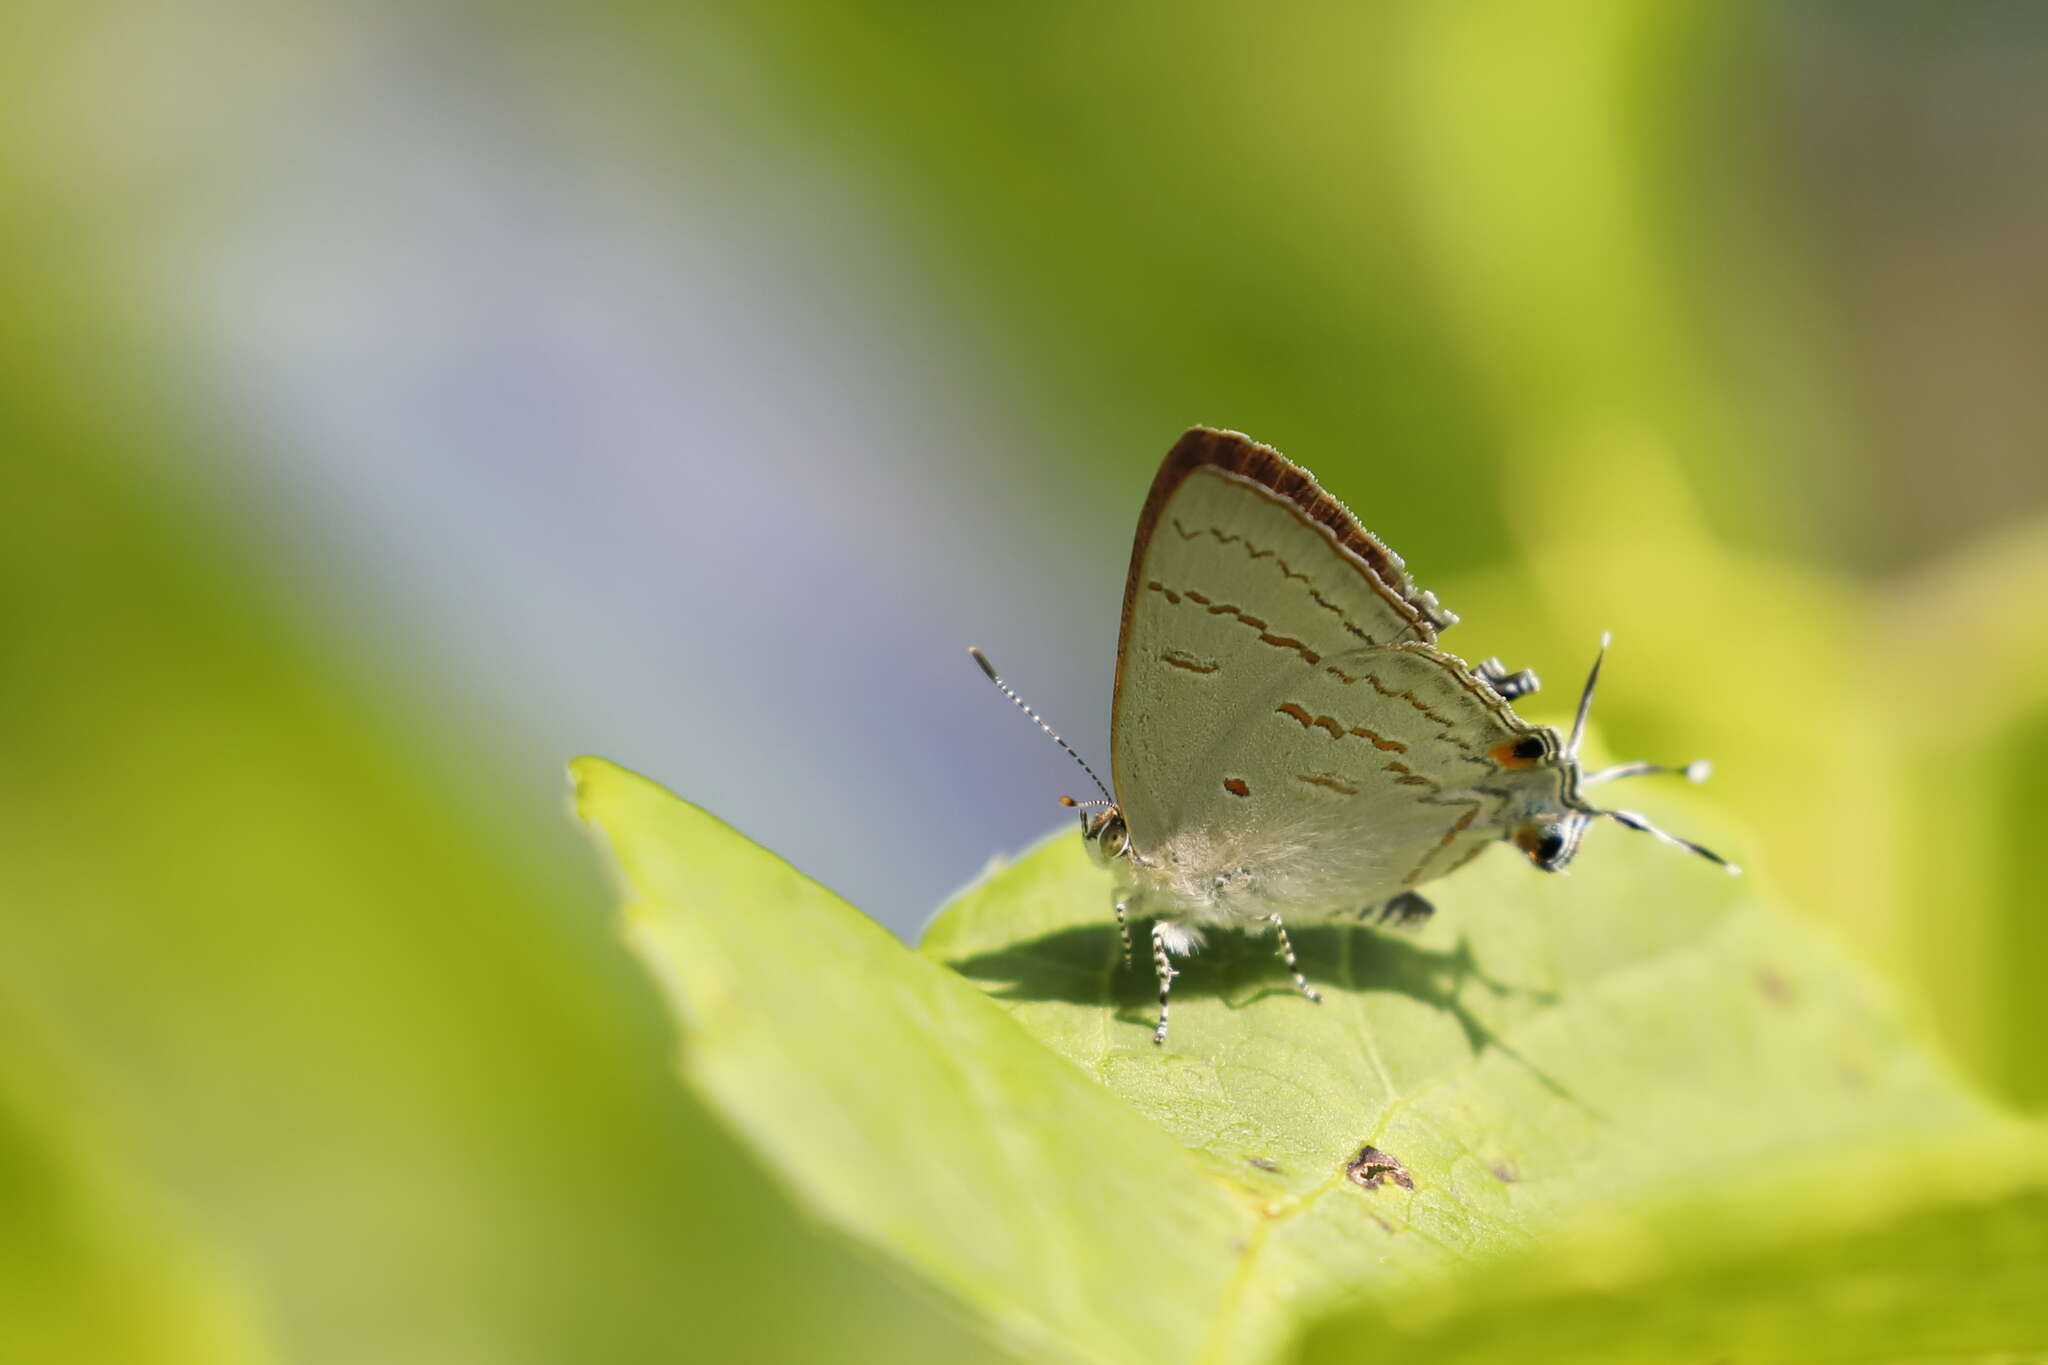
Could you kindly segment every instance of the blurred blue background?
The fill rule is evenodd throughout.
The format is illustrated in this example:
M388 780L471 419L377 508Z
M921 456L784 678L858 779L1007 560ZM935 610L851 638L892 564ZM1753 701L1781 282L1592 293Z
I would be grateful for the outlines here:
M1080 777L977 676L964 652L976 643L1082 752L1104 762L1116 616L1133 520L1157 458L1190 422L1239 427L1312 467L1468 621L1446 643L1550 679L1525 714L1556 720L1601 628L1617 633L1600 719L1614 750L1720 762L1714 797L1752 828L1742 862L1905 987L1975 1075L2020 1103L2048 1100L2036 982L2048 956L2034 866L2048 750L2048 254L2048 15L1993 5L1441 4L1126 7L258 5L20 6L0 47L9 538L0 1002L23 1021L11 1070L34 1139L89 1197L164 1203L162 1245L224 1267L221 1317L302 1360L353 1355L336 1323L378 1321L383 1359L547 1358L686 1330L649 1305L701 1251L680 1228L750 1177L678 1173L677 1150L743 1162L671 1086L652 998L609 940L601 875L566 815L561 763L594 751L647 771L909 935L992 856L1038 837ZM870 1270L787 1215L729 1275L782 1285L796 1255L857 1314ZM532 1237L602 1247L573 1275L475 1230L512 1200ZM335 1271L369 1258L413 1277L419 1305ZM450 1304L516 1301L495 1328ZM700 1316L749 1299L706 1283Z

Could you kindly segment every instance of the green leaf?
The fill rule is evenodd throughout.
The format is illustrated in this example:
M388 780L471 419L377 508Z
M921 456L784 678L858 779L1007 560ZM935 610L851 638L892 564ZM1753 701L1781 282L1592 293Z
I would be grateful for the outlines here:
M1202 1316L1187 1307L1225 1293L1247 1217L1172 1139L1040 1046L969 983L908 951L875 923L720 823L637 775L588 757L573 764L580 813L607 835L628 885L627 937L668 991L684 1033L684 1077L822 1216L883 1248L982 1315L1000 1334L1033 1354L1104 1360L1187 1359L1202 1338Z
M1023 1352L1112 1360L1273 1360L1308 1320L1346 1306L1371 1314L1375 1338L1421 1330L1384 1316L1603 1216L1634 1225L1684 1191L1708 1191L1701 1223L1731 1228L1763 1175L1822 1165L1848 1152L1975 1150L2000 1123L1923 1050L1874 985L1810 928L1768 908L1757 889L1618 829L1595 837L1569 878L1543 878L1510 856L1489 856L1432 890L1440 913L1419 931L1304 923L1293 934L1324 1005L1295 996L1267 942L1222 933L1177 983L1172 1037L1152 1045L1149 966L1120 967L1107 883L1069 833L992 873L934 921L920 954L705 814L615 766L585 758L575 765L581 811L610 837L628 885L628 937L665 985L684 1028L683 1076L803 1202L971 1307ZM1369 1145L1413 1183L1350 1169ZM1802 1217L1796 1198L1773 1196L1773 1217Z
M1503 848L1428 889L1439 913L1417 932L1336 923L1293 927L1304 969L1326 997L1320 1007L1294 994L1269 942L1222 933L1176 983L1172 1035L1163 1049L1149 1041L1155 989L1147 963L1120 971L1105 880L1069 834L968 891L930 927L922 950L981 983L1021 1024L1202 1156L1215 1174L1260 1199L1265 1218L1245 1250L1238 1297L1212 1305L1213 1331L1250 1357L1266 1345L1232 1317L1262 1321L1261 1300L1303 1306L1357 1295L1387 1302L1496 1256L1528 1247L1595 1210L1643 1204L1702 1181L1737 1189L1758 1167L1902 1133L1936 1146L1982 1131L1993 1119L1915 1041L1874 985L1810 928L1764 905L1757 889L1621 830L1601 830L1566 877L1541 877ZM1369 1145L1399 1160L1415 1184L1365 1189L1347 1177L1347 1164Z
M1706 1360L1844 1362L2034 1359L2048 1344L2048 1174L2037 1133L2019 1131L1952 1148L1924 1147L1904 1135L1872 1152L1843 1153L1734 1187L1746 1216L1731 1218L1726 1194L1678 1198L1623 1226L1614 1220L1401 1304L1393 1314L1361 1309L1327 1319L1307 1335L1298 1359L1318 1365L1355 1361L1381 1365L1477 1365L1483 1362L1694 1362Z

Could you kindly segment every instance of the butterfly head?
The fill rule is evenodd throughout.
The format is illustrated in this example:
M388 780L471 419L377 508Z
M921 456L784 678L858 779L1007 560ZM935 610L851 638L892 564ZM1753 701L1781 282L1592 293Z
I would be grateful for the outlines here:
M1569 863L1593 818L1606 818L1704 858L1732 874L1740 873L1736 866L1698 843L1667 833L1636 812L1595 806L1582 795L1582 789L1619 779L1675 772L1696 783L1705 780L1711 767L1702 759L1680 768L1645 762L1622 763L1590 772L1582 771L1578 757L1605 649L1611 640L1603 633L1601 645L1582 692L1571 732L1554 761L1564 772L1563 800L1559 808L1538 810L1507 835L1537 867L1547 871L1558 871Z
M1069 801L1073 805L1080 808L1080 820L1085 845L1093 861L1102 866L1107 866L1130 853L1131 843L1128 828L1119 809L1113 805L1091 809Z
M1589 813L1577 810L1567 810L1560 813L1547 813L1524 822L1510 832L1509 838L1529 859L1534 866L1547 872L1559 871L1571 861L1592 818Z

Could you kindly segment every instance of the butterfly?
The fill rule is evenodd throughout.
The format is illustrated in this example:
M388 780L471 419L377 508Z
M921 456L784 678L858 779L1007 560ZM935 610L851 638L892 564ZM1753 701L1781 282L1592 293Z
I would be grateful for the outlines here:
M1166 1041L1174 959L1199 949L1208 927L1270 932L1299 992L1320 1002L1300 968L1284 923L1347 916L1411 923L1433 912L1415 888L1457 870L1491 844L1505 840L1546 873L1566 867L1594 818L1612 819L1739 872L1711 850L1663 831L1635 812L1592 805L1586 789L1617 779L1674 771L1703 781L1708 766L1625 763L1585 772L1578 756L1607 638L1584 684L1570 734L1522 721L1511 703L1540 686L1531 670L1509 671L1493 657L1473 666L1437 646L1457 617L1414 583L1401 560L1297 464L1238 432L1192 427L1163 460L1139 517L1123 601L1112 718L1112 795L1090 767L972 650L985 674L1089 773L1102 799L1075 802L1089 854L1116 874L1113 906L1128 965L1131 918L1148 917L1160 1000L1154 1043Z

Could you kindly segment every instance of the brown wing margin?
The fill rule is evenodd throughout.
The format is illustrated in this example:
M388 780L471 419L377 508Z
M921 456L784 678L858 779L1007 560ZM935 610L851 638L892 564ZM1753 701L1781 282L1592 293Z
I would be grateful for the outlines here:
M1124 642L1142 581L1142 565L1149 542L1164 508L1184 479L1198 468L1211 467L1252 480L1291 502L1303 519L1325 528L1346 560L1409 621L1414 642L1434 644L1437 633L1400 558L1362 526L1346 506L1321 488L1310 474L1277 451L1236 432L1197 426L1185 432L1163 460L1142 509L1134 539L1120 622L1117 689L1120 694Z

